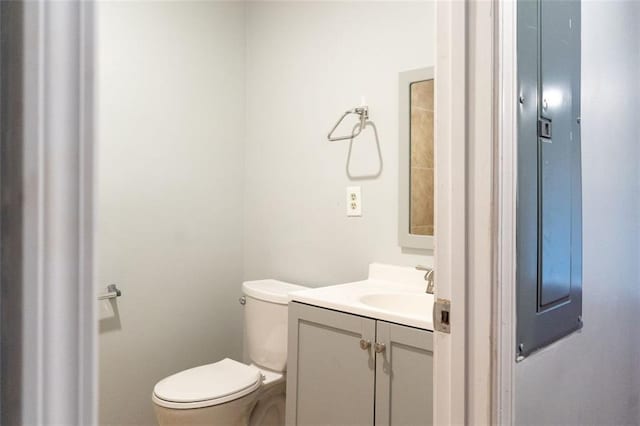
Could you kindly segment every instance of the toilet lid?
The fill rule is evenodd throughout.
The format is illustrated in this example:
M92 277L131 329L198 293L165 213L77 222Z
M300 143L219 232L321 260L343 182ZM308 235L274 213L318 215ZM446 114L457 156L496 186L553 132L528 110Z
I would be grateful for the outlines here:
M170 406L174 408L176 404L186 404L195 409L195 405L208 406L227 402L239 398L252 392L261 385L261 374L259 369L227 358L215 363L201 366L182 371L166 378L157 383L154 389L154 400L161 405Z

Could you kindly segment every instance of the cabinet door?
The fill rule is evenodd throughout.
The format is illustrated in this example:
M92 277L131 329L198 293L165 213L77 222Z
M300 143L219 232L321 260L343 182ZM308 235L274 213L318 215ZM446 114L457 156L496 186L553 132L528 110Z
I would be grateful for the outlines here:
M433 333L429 331L378 321L376 341L385 345L384 350L376 355L376 383L375 422L376 426L425 425L433 425Z
M373 343L375 338L375 320L295 303L289 303L289 332L286 415L287 425L373 425L374 419L375 357L372 347L361 349L361 339Z

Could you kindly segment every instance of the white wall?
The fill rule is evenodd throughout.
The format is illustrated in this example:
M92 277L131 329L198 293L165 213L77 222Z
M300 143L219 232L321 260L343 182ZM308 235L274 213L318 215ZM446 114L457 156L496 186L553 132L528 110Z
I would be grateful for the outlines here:
M237 302L242 276L242 215L244 100L244 6L240 3L184 2L102 2L98 8L99 43L98 52L99 217L99 286L117 282L124 295L116 301L117 313L109 312L109 302L103 302L100 341L100 424L154 424L151 395L154 384L161 378L183 369L241 353L241 311Z
M398 72L434 65L434 4L429 2L258 2L249 4L247 12L247 127L245 181L245 279L271 277L312 285L318 285L360 279L366 276L368 264L373 261L412 265L431 262L424 252L403 252L397 242L398 174ZM378 130L384 167L379 179L354 182L348 180L345 170L349 142L327 142L327 133L344 111L360 104L361 95L365 97ZM361 171L376 170L376 154L370 134L363 134L354 144L354 166ZM362 185L363 217L346 218L345 189L349 185Z
M640 135L638 120L640 84L639 79L640 4L636 2L589 1L582 3L582 142L583 168L583 309L584 327L582 332L571 336L516 365L516 424L606 425L639 423L640 356L638 318L640 310L639 238L640 232L638 213L640 189L639 185Z

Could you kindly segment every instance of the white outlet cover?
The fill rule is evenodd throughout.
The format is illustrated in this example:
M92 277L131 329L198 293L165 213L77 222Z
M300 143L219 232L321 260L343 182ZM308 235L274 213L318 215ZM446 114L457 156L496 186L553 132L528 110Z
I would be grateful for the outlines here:
M362 209L361 186L351 186L346 188L346 208L347 216L352 217L362 217Z

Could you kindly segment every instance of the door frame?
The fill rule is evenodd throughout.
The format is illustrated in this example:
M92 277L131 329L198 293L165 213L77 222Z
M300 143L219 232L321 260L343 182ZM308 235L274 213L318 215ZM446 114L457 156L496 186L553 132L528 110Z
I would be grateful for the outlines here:
M516 319L516 225L517 177L517 110L516 101L518 97L517 78L517 0L508 0L500 3L498 11L496 46L497 56L496 79L498 91L496 98L496 110L500 112L497 118L497 129L495 179L496 198L495 203L495 226L496 280L494 285L493 300L495 308L492 330L494 336L492 395L494 424L505 425L515 424L515 399Z
M3 295L8 288L13 288L18 308L9 312L3 311L3 339L7 328L18 344L10 347L2 345L2 360L15 360L12 365L2 364L2 374L12 370L17 379L10 388L2 387L2 402L11 398L12 405L3 406L2 418L9 424L77 424L92 425L97 423L97 305L94 282L94 146L93 57L94 39L93 1L54 2L42 0L10 2L18 22L12 22L22 36L14 38L11 54L4 50L2 59L3 83L9 66L18 80L14 80L8 103L19 109L17 115L3 123L10 131L3 131L2 152L6 156L9 145L17 146L3 162L19 161L20 167L15 180L1 182L3 192L18 194L6 207L20 218L19 222L4 224L3 229L10 229L22 243L16 264L2 264L3 272L17 268L21 271L17 279L0 282ZM2 5L3 14L9 10Z
M435 160L435 220L436 234L434 248L434 260L436 280L435 298L451 300L451 334L434 331L434 425L466 424L466 353L466 272L467 262L466 219L466 178L467 110L466 106L467 26L467 1L447 1L436 3L435 132L434 154Z
M495 83L494 60L497 1L438 1L436 5L436 126L436 203L435 216L437 231L435 241L436 299L451 300L451 334L434 332L434 424L450 425L475 424L490 424L493 418L492 409L492 288L494 274L493 231L494 192L493 183L495 111Z

